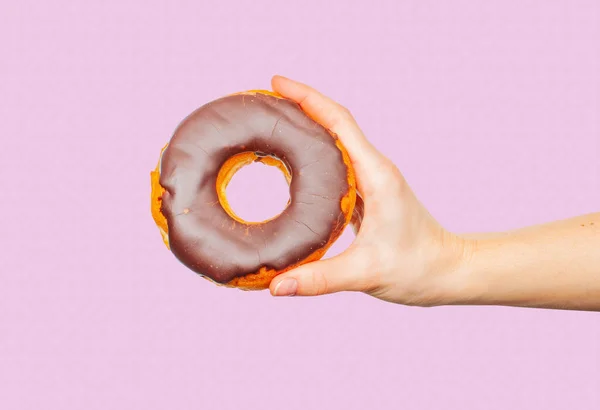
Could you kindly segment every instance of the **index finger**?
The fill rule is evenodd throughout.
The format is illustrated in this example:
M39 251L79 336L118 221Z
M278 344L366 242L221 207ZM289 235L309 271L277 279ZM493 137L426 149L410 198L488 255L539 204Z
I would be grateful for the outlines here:
M273 90L283 96L299 104L304 111L317 122L337 135L347 150L354 167L359 172L365 172L364 168L368 169L374 167L380 159L378 151L369 143L350 112L344 107L307 85L281 76L275 76L272 80Z

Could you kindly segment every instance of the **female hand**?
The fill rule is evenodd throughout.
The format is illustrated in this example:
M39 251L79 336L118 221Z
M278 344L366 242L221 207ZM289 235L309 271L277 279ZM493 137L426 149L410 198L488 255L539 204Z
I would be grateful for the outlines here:
M274 77L272 86L276 92L297 102L315 120L336 134L346 147L354 167L360 196L353 221L357 236L347 250L336 257L303 265L275 278L269 286L273 295L318 295L342 291L360 291L384 300L407 305L428 306L457 304L513 306L600 311L600 213L589 214L508 232L457 236L442 228L419 202L395 165L368 142L348 110L308 86L280 77Z
M345 108L308 86L276 75L272 81L273 90L283 96L297 102L308 115L338 136L348 151L356 174L359 197L352 222L357 237L345 252L335 257L306 264L276 277L270 285L271 293L276 296L311 296L343 291L355 291L364 292L387 301L410 305L427 306L452 303L458 282L454 276L467 252L466 241L444 230L418 201L396 166L373 146L365 137L350 112Z

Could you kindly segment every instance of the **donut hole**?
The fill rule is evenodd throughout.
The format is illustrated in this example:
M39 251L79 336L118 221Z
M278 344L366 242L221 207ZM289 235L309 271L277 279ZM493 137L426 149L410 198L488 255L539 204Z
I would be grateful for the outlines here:
M246 223L260 223L275 218L284 211L289 203L290 197L289 185L287 180L288 176L284 174L285 168L279 160L271 157L264 157L261 161L253 162L257 157L251 153L238 158L231 158L235 165L227 172L230 174L226 186L221 188L219 197L222 207L236 220Z

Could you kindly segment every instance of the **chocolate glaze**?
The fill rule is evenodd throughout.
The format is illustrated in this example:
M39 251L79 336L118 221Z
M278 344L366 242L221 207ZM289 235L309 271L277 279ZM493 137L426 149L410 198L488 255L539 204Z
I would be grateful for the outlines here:
M219 283L226 283L235 278L258 272L261 267L279 270L298 263L326 244L345 221L339 202L348 192L347 169L340 150L336 147L335 140L326 129L308 117L297 104L291 101L264 94L241 94L222 98L202 106L185 119L177 128L161 159L160 172L160 184L165 188L161 210L167 219L170 248L175 256L190 269ZM288 168L292 176L290 187L290 203L278 217L263 224L248 225L237 222L221 207L217 194L216 179L223 164L232 156L244 152L256 152L273 156L281 160Z

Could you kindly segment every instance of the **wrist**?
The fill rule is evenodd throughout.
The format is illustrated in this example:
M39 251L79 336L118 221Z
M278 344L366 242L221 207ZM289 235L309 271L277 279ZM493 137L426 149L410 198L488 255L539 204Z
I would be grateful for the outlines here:
M481 276L477 274L477 270L475 266L475 261L479 255L482 240L473 238L446 233L439 259L437 263L439 275L440 305L461 305L474 304L481 297L483 284Z
M470 289L474 287L475 276L471 264L478 245L478 241L459 236L444 230L440 229L435 241L435 245L429 253L428 261L425 265L425 281L421 282L422 300L421 306L438 306L463 304L469 299Z

